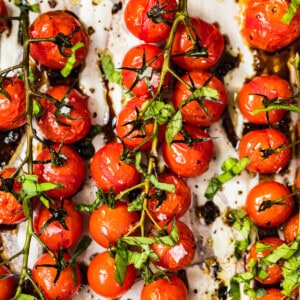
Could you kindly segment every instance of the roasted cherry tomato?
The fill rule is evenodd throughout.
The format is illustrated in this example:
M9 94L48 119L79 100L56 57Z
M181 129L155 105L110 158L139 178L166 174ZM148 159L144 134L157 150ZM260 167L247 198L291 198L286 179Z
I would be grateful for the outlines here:
M298 9L290 24L285 24L282 19L285 13L287 12L290 2L289 0L251 0L246 3L244 11L241 34L250 46L256 48L271 52L277 51L292 43L294 41L300 36L300 10Z
M93 157L91 164L91 173L94 180L97 186L107 193L109 192L112 187L115 194L117 194L122 191L138 183L140 176L134 165L123 162L120 158L123 152L123 147L121 143L116 142L112 142L105 145L97 151Z
M159 257L159 261L154 263L158 265L171 271L179 270L184 268L191 264L194 258L196 247L195 238L193 233L186 224L176 219L176 225L178 229L178 242L173 246L168 246L165 244L152 244L151 247ZM173 222L169 222L166 229L169 234L172 230ZM158 222L162 229L166 224L166 222Z
M12 299L13 294L15 290L15 278L13 274L5 265L1 265L0 268L0 277L2 277L0 280L0 300L7 300Z
M77 90L68 86L59 85L49 88L46 94L57 100L56 102L45 99L40 99L40 103L45 111L38 121L39 127L44 135L49 139L54 142L67 144L76 142L85 137L89 131L91 124L91 116L87 105L85 96Z
M271 289L266 289L266 294L263 296L255 299L260 300L279 300L284 299L284 296L279 289L273 288L269 288Z
M290 217L284 225L283 229L284 239L286 242L287 243L294 241L297 236L299 232L299 213L295 213L291 218Z
M254 244L250 249L248 259L249 263L251 259L255 259L259 261L260 259L266 256L272 252L278 247L284 243L282 240L276 237L268 237L259 241L261 245L262 243L266 246L264 250L260 251L257 248L257 243ZM254 278L258 281L263 284L273 284L277 283L281 281L283 277L282 274L282 270L280 264L283 262L279 261L277 264L273 264L269 266L266 269L267 274L268 272L268 277L264 279L260 278L257 276Z
M125 8L124 14L124 18L127 29L135 36L139 39L147 43L154 43L161 42L167 39L169 35L171 27L174 17L174 11L177 7L177 2L174 0L167 0L169 1L161 0L130 0L127 4ZM151 16L155 17L154 18L155 22L152 21ZM164 12L174 10L170 13L164 13Z
M293 209L293 199L290 195L291 193L287 187L281 183L273 181L267 181L260 183L253 187L248 194L246 200L246 210L251 220L257 225L263 227L272 227L277 226L285 222L290 215Z
M5 225L15 224L19 223L25 220L25 216L23 210L22 204L18 202L14 194L8 191L9 187L5 185L4 180L9 178L17 170L14 168L6 168L0 172L0 208L1 206L0 213L0 224L7 224ZM21 190L22 186L15 178L13 181L13 193L17 193Z
M8 14L6 5L4 1L5 0L0 0L0 15L3 16L7 16ZM7 25L7 21L3 19L0 18L0 33L1 33L6 29Z
M154 187L148 192L150 196L147 202L148 206L148 209L153 217L157 220L163 221L166 220L171 221L174 217L179 218L188 210L191 203L191 191L189 187L185 181L181 178L172 173L166 173L159 176L159 182L170 184L174 185L175 190L174 193L165 191L159 190Z
M162 56L163 50L156 46L148 44L143 44L141 45L135 46L128 51L125 55L123 59L122 66L122 75L123 85L133 94L138 97L149 98L156 92L159 84L160 78L160 74L164 59L163 54Z
M98 209L94 210L90 217L89 222L89 230L91 235L95 241L103 247L107 248L112 245L114 245L116 240L129 232L133 225L139 221L139 214L135 211L129 212L127 203L121 201L117 201L114 207L110 208L107 204L102 204Z
M154 281L149 284L144 286L141 292L141 300L178 300L188 300L188 294L187 289L183 281L179 277L174 274L170 274L168 279L164 278L160 278Z
M44 243L50 250L56 251L60 249L66 249L71 247L75 245L79 239L82 231L83 221L83 217L81 213L74 208L74 203L69 200L66 199L57 201L57 206L51 205L50 209L49 209L42 205L35 216L34 221L34 230L37 235Z
M163 143L162 148L163 156L166 163L172 172L180 176L187 177L195 177L205 172L208 168L213 155L214 146L212 141L207 133L201 129L196 127L185 125L184 129L188 135L194 139L198 139L190 145L186 144L182 133L178 133L175 137L173 142L170 146L165 142Z
M35 175L39 176L39 182L50 182L63 185L63 187L54 189L46 192L48 196L56 198L65 197L70 197L78 191L85 179L86 174L86 170L84 162L79 154L74 150L70 147L66 145L61 146L57 144L50 147L54 150L55 155L52 154L48 148L43 149L37 156L36 160L45 163L38 163L34 164L33 170Z
M287 138L284 133L276 129L268 128L267 129L253 130L244 135L240 141L238 151L240 158L247 157L251 160L247 168L249 171L261 173L274 173L278 172L288 164L290 157L290 148L288 148L289 143Z
M295 183L295 187L298 189L300 189L300 169L298 169L296 174Z
M88 281L89 285L98 295L109 298L116 298L120 297L124 294L130 289L134 282L136 277L136 271L133 265L128 265L126 268L126 272L124 281L122 287L115 279L115 264L114 258L111 257L107 251L100 253L93 258L88 267L87 276Z
M13 77L7 77L0 85L0 104L1 102L0 111L0 115L2 116L0 119L0 130L8 130L20 127L26 123L26 109L25 90L24 81L20 79Z
M226 92L225 88L223 84L218 78L207 72L204 73L202 72L193 71L188 74L185 74L181 79L191 88L188 88L180 82L176 84L173 97L173 104L177 110L182 104L183 106L181 110L183 119L187 123L196 126L204 127L209 126L220 119L228 101ZM215 100L207 98L205 99L201 96L190 101L187 104L183 105L183 102L187 100L192 94L195 90L200 88L204 86L215 89L217 91L219 99Z
M48 41L32 43L30 45L30 55L40 64L51 69L59 70L63 69L72 53L72 47L82 42L82 46L75 51L75 62L73 68L84 62L86 56L88 51L88 37L78 19L71 14L65 11L49 11L38 16L29 29L29 34L30 38L56 38L59 36L64 36L64 40L58 39L58 44L53 42ZM60 42L62 49L59 49L58 45ZM62 50L63 54L59 51Z
M204 21L199 18L193 17L192 16L190 25L188 21L188 31L185 27L183 23L180 23L176 32L171 52L173 61L179 66L185 70L208 70L214 66L215 66L221 57L224 49L224 39L217 27L210 23ZM197 56L199 53L200 47L204 47L208 53ZM190 31L195 42L195 46L192 40L188 33ZM196 30L197 36L195 33Z
M61 271L57 280L55 281L57 274L56 262L48 252L38 258L33 267L32 272L32 278L44 295L47 300L55 299L58 300L67 300L71 299L76 294L80 287L81 283L81 274L78 266L75 264L75 274L77 278L74 278L72 271L72 267L73 266L69 265ZM70 261L70 256L65 252L62 259L66 262Z
M261 75L254 78L248 82L244 84L240 91L237 99L239 108L244 117L251 123L260 124L273 124L279 122L285 114L285 110L280 110L278 109L267 112L254 113L255 110L260 109L265 107L264 102L268 101L271 106L273 101L280 97L281 99L290 97L292 94L291 88L288 82L281 78L276 75ZM263 98L266 97L266 100Z

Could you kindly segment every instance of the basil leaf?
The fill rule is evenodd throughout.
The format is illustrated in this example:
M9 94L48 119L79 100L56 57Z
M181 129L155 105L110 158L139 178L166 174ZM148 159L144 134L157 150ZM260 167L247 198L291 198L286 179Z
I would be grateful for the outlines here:
M26 294L21 294L15 299L18 300L35 300L36 298L34 296Z
M118 85L122 86L122 76L121 72L116 70L110 54L106 53L105 53L101 59L101 66L107 80L113 83L117 83Z
M33 106L33 114L38 120L45 112L45 111L38 101L34 99L32 104Z
M67 77L69 76L73 68L76 61L76 54L75 56L76 50L77 50L83 47L84 47L84 43L80 42L78 43L77 43L71 48L71 52L72 52L66 63L66 64L62 70L60 72L62 76L66 78Z
M156 119L159 125L165 124L172 116L175 112L173 105L164 103L165 102L159 101L147 101L143 104L142 109L143 112L144 110L144 117L147 118L151 118Z
M125 277L128 263L128 252L127 247L117 247L115 257L115 273L114 277L117 282L122 286L124 282Z
M300 1L298 0L291 0L287 12L283 15L282 20L285 23L289 25L297 11L300 6Z
M183 121L182 120L182 115L180 110L178 110L172 117L170 121L169 121L167 125L166 130L165 136L167 144L170 146L177 133L181 130Z

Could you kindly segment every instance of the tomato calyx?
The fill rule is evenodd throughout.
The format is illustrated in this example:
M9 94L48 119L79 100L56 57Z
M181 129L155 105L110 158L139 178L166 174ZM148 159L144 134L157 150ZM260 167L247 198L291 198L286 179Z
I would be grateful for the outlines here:
M182 133L183 139L175 139L171 142L174 143L180 143L188 145L188 147L193 147L194 144L200 142L200 143L212 140L213 139L212 137L202 138L194 138L183 128L179 131Z
M157 0L157 4L151 7L150 9L147 13L147 17L151 19L155 24L164 23L169 26L172 26L173 20L172 18L168 18L165 16L163 15L176 12L178 10L165 10L165 8L167 5L167 3L159 3Z
M268 200L268 199L263 201L260 205L258 209L259 213L260 212L264 211L274 206L275 205L291 205L291 203L288 203L284 201L294 195L299 193L299 191L296 192L292 193L291 194L287 196L281 197L278 199L272 200Z

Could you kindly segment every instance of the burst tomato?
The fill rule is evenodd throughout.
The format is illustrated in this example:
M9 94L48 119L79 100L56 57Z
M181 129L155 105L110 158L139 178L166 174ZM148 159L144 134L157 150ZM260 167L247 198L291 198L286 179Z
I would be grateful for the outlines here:
M69 36L68 42L70 43L70 47L66 47L66 42L63 48L63 54L61 53L57 44L49 41L32 43L30 45L30 55L40 64L51 69L60 70L65 66L68 59L72 52L71 47L79 43L83 43L83 46L75 51L75 62L73 68L84 62L86 56L88 51L88 37L78 19L68 12L62 11L49 11L38 16L29 29L29 34L30 38L55 38L60 35ZM59 42L63 45L63 40Z
M128 265L126 268L126 273L122 287L115 279L115 269L114 260L106 251L101 253L100 253L93 258L88 267L87 276L88 281L89 285L98 295L109 298L116 298L120 297L124 294L130 289L134 282L136 275L136 271L133 265Z
M7 300L12 299L13 294L15 289L15 278L11 271L4 265L3 265L1 266L0 267L0 277L2 277L0 280L0 300Z
M0 115L2 116L0 119L0 130L8 130L20 127L26 123L26 109L25 90L24 81L15 77L7 77L0 85L0 101L1 105L0 108Z
M199 18L193 17L191 19L191 24L187 22L189 31L186 29L183 23L180 23L176 32L171 52L173 61L182 68L186 70L208 70L214 66L215 66L221 57L224 49L224 39L217 27L210 23L204 21ZM199 52L199 47L205 47L207 51L207 55L195 57L195 55L189 55L185 53L195 50L193 54ZM195 47L191 38L188 33L188 31L192 32L192 36L196 43ZM198 39L193 29L194 28L197 33Z
M0 0L0 15L3 16L7 16L8 14L6 5L4 1L2 0ZM0 34L6 29L7 25L7 21L3 19L0 18Z
M268 128L267 129L253 130L244 135L240 141L238 152L240 158L247 157L251 160L247 168L249 171L261 173L274 173L278 172L288 164L290 157L290 150L288 147L289 143L287 138L284 133L276 129Z
M223 84L218 78L207 72L206 73L193 71L188 74L185 74L181 79L191 88L188 88L180 82L176 84L173 97L173 104L177 110L182 104L182 102L186 101L192 94L195 90L200 88L204 86L215 89L218 94L218 100L196 98L189 102L181 109L183 120L187 123L196 126L204 127L209 126L220 119L228 101L226 92L225 88Z
M123 152L123 147L121 143L116 142L112 142L105 145L97 151L93 157L91 164L91 173L94 180L97 186L107 193L109 192L112 187L115 194L117 194L122 191L138 183L140 175L133 164L129 164L124 162L120 159Z
M291 218L290 217L284 225L283 229L284 239L286 242L287 243L294 241L297 236L299 232L299 213L295 213Z
M139 216L136 211L130 212L128 210L128 204L121 201L117 201L114 207L110 208L107 204L102 204L98 209L94 210L90 217L89 222L89 230L91 235L95 241L103 247L107 248L112 245L114 245L116 240L129 232L133 225L139 221Z
M252 47L271 52L279 50L290 44L300 36L300 11L299 8L290 24L286 24L282 21L283 15L287 12L290 2L289 0L251 0L246 3L244 11L241 33L248 44Z
M125 8L124 14L124 18L127 29L136 37L141 40L147 43L154 43L161 42L167 39L170 31L174 16L174 12L168 13L163 13L166 11L175 10L177 7L177 2L174 0L167 0L169 1L161 0L130 0L127 4ZM158 22L153 22L149 16L149 14L154 16Z
M40 99L40 103L45 111L38 121L39 127L44 135L49 139L54 142L67 144L76 142L85 137L89 131L91 124L91 116L86 101L86 97L77 90L68 86L58 85L51 88L45 93L58 101L54 102L46 99Z
M48 148L43 149L37 156L36 160L45 163L38 163L34 164L33 170L35 175L39 176L39 182L50 182L63 185L63 187L54 189L46 192L48 196L56 198L65 197L70 197L78 191L85 179L86 171L84 162L78 153L69 146L63 145L60 150L60 145L56 144L50 147L56 152L55 159Z
M195 177L205 172L208 168L213 155L214 146L212 141L207 133L201 129L196 127L185 125L184 130L194 139L203 139L203 141L198 140L190 145L180 141L184 141L184 137L182 133L178 133L175 137L174 142L169 146L165 141L162 145L162 149L163 157L166 163L172 172L180 176L187 177Z
M254 78L248 82L244 84L240 91L237 99L239 108L244 117L251 123L260 124L273 124L279 122L285 114L285 110L272 110L268 112L262 112L255 114L253 112L258 109L266 107L263 102L264 96L270 101L270 105L272 104L271 101L273 101L277 98L287 98L291 96L292 92L289 83L285 80L281 78L276 75L261 75Z
M263 296L255 299L260 300L279 300L284 299L284 296L279 289L273 288L271 288L266 290L266 294Z

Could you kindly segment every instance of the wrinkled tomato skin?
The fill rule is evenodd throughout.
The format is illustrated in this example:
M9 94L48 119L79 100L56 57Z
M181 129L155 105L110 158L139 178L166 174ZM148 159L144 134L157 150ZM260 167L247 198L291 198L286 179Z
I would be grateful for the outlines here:
M284 243L282 240L276 237L268 237L261 240L260 239L260 243L264 244L269 247L265 250L260 252L256 250L256 245L258 244L254 244L250 249L248 259L249 263L251 259L255 259L258 260L266 256L272 252L278 247ZM282 270L280 266L281 262L277 263L279 264L273 264L267 267L266 272L268 273L268 277L264 279L262 279L257 276L254 278L260 283L268 285L269 284L275 284L281 281L283 277L282 272Z
M174 13L163 14L162 17L167 20L168 24L164 22L154 23L146 14L152 9L160 7L164 10L175 10L177 7L177 2L174 0L130 0L127 4L125 8L124 14L124 18L127 29L136 37L141 40L147 43L156 43L161 42L167 39L169 35L171 27L174 17Z
M86 170L84 162L81 157L77 152L67 145L62 145L60 152L66 159L66 164L59 166L55 166L50 163L42 164L34 164L33 170L34 174L39 177L39 182L50 182L65 185L61 188L56 188L52 190L46 192L48 196L55 198L68 197L72 196L79 190L85 179L86 174ZM44 148L37 156L36 160L41 161L49 161L51 158L51 154L48 148ZM56 144L50 147L58 152L60 145Z
M155 45L143 44L132 47L125 55L122 62L122 71L121 69L123 85L133 94L137 97L140 97L146 99L150 98L157 90L159 84L160 78L160 72L163 64L164 58L162 54L163 50ZM137 73L136 71L132 70L127 70L124 68L133 68L140 69L143 67L144 59L146 63L151 62L148 68L144 71L142 76ZM144 78L137 80L137 77L143 77L149 78L150 84L149 88ZM137 85L134 83L138 80Z
M285 110L274 110L267 112L253 113L255 110L260 109L265 107L262 102L264 97L262 95L266 96L269 100L274 100L277 98L281 98L281 99L290 97L292 94L291 88L288 82L281 78L276 75L262 75L254 78L248 82L244 84L240 91L237 99L239 108L244 117L250 122L256 124L274 124L280 121L283 117L285 113Z
M90 168L93 179L98 187L107 193L109 192L112 187L114 193L117 194L126 189L138 183L140 176L136 168L133 164L128 164L119 160L123 152L123 144L116 142L112 142L105 145L96 152L92 159L91 166Z
M204 21L199 18L193 17L191 19L192 23L195 28L198 35L201 40L200 45L207 48L207 57L193 57L186 55L178 55L192 50L193 50L193 45L191 40L183 23L180 23L176 32L171 52L172 56L173 55L172 59L177 65L183 69L188 71L197 70L207 71L217 64L223 53L224 47L224 39L220 32L218 28L212 24ZM189 26L190 31L193 32L191 26ZM193 34L194 39L196 34Z
M284 239L286 243L290 243L295 240L299 232L299 213L297 213L287 220L283 227L283 231Z
M0 266L0 277L2 276L6 276L10 274L12 275L5 278L1 278L0 281L0 300L7 300L11 299L15 290L15 280L14 276L10 270L9 269L9 268L4 265Z
M160 260L156 264L171 271L176 271L184 268L188 266L192 263L195 254L196 248L195 238L193 233L186 224L176 219L176 225L178 229L178 235L179 239L175 246L168 246L164 244L152 244L151 246L154 251L158 256ZM170 233L174 222L170 222L167 226L167 232ZM166 222L159 222L159 225L163 228Z
M279 300L284 299L284 296L279 289L273 288L269 288L271 289L266 289L266 294L263 296L255 299L260 300Z
M203 142L196 142L191 148L186 144L179 142L174 142L169 146L165 141L162 145L162 149L163 157L167 165L171 171L179 176L185 177L189 178L198 176L205 172L208 168L211 160L213 156L214 146L212 141L207 133L201 129L196 127L186 125L184 128L193 138L199 138L210 139ZM183 136L180 132L175 136L174 140L183 140Z
M286 0L251 0L247 2L244 12L241 33L245 40L251 47L261 49L270 52L274 52L280 50L295 41L300 35L300 10L298 9L290 24L286 24L281 20L288 9L290 1Z
M206 99L203 100L203 104L207 112L205 112L201 106L196 100L196 99L183 106L183 108L181 109L183 120L188 124L196 126L205 127L209 126L220 119L225 108L228 102L226 90L222 82L218 78L207 72L201 72L193 71L188 74L185 74L182 78L183 81L187 83L190 87L195 86L195 88L200 88L204 86L212 88L216 90L218 94L219 100L222 103L217 103L214 101ZM173 98L173 103L175 108L178 109L183 101L190 97L193 92L180 82L178 81L175 87ZM210 81L207 83L208 79Z
M89 230L91 235L95 241L103 247L106 248L115 244L115 241L124 235L133 227L133 225L139 221L139 214L135 211L129 212L127 203L121 201L117 201L116 205L111 209L107 204L103 204L95 210L92 213L89 220Z
M51 265L55 266L56 262L55 261L48 252L38 258L33 267L32 272L32 279L43 292L46 300L67 300L71 299L78 291L80 287L81 283L81 275L78 265L75 266L77 281L75 282L72 276L72 269L71 264L62 270L56 282L54 282L57 273L57 269L53 267L46 265ZM69 254L65 253L63 254L63 258L67 263L70 259Z
M24 81L15 77L7 77L2 84L1 88L9 95L9 99L5 94L0 92L0 115L2 116L0 119L0 130L3 131L18 128L26 123L26 111L25 88Z
M179 277L174 274L168 275L169 279L164 278L160 278L147 285L144 286L141 292L141 300L188 300L188 294L187 289L183 281Z
M246 200L246 210L250 218L255 224L259 226L268 228L277 226L285 222L290 215L293 209L293 198L289 196L291 193L288 188L284 185L278 182L272 181L266 181L261 183L260 183L253 187L248 194ZM261 205L266 201L274 201L282 198L283 199L280 204L276 205L277 204L272 205L271 207L261 211L260 210Z
M40 99L40 103L45 111L41 118L39 118L38 123L39 127L44 135L53 142L68 144L77 142L86 136L90 129L91 125L91 116L87 106L86 97L77 90L76 89L72 89L68 86L58 85L51 88L45 93L61 102L67 94L66 105L72 109L68 113L69 116L60 115L58 119L60 123L56 122L55 116L57 109L52 101L44 99Z
M133 265L128 265L126 269L125 278L122 286L114 279L115 269L114 263L114 259L106 251L96 255L92 260L88 266L87 277L89 285L98 295L109 298L116 298L120 297L124 294L130 289L134 282L136 277L136 271Z
M65 11L50 11L39 15L29 28L29 34L30 38L51 38L55 37L59 34L62 34L66 36L72 34L77 26L79 29L70 40L72 47L78 43L83 43L84 46L76 50L75 55L76 59L73 68L84 62L86 56L88 51L88 37L77 18ZM46 42L30 43L30 55L40 64L51 69L60 70L66 65L69 56L63 56L60 52L58 47L55 43L46 41ZM71 49L64 48L64 52L68 55L72 54Z
M187 211L191 203L191 191L189 187L185 181L181 178L172 173L166 173L159 176L159 182L165 183L173 185L175 189L174 193L172 192L166 192L166 197L161 204L157 198L152 198L157 191L154 187L150 189L149 194L151 197L147 200L148 205L148 209L154 218L159 221L172 220L174 217L179 218Z
M34 219L34 230L37 235L44 243L50 250L56 251L60 249L66 249L71 247L75 245L79 239L82 231L83 221L83 217L81 213L74 208L74 203L70 200L64 199L62 206L62 201L58 200L57 203L58 207L62 209L67 214L63 219L66 225L67 229L63 227L59 221L53 221L47 225L45 229L42 230L43 227L53 216L49 209L42 205L37 212ZM53 205L50 207L54 208Z
M283 168L289 163L291 153L290 148L286 148L277 152L271 154L266 157L263 156L262 150L267 151L271 151L283 147L287 147L289 144L288 140L284 133L276 129L269 128L265 129L262 129L250 131L241 138L238 150L239 158L246 157L250 158L250 163L248 164L247 169L252 172L268 174L279 172Z
M5 0L0 0L0 15L3 16L7 16L8 14L6 5L4 1ZM6 29L7 25L7 21L3 19L0 19L0 34Z

